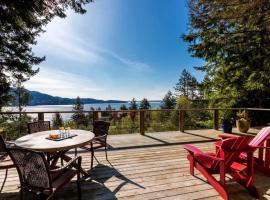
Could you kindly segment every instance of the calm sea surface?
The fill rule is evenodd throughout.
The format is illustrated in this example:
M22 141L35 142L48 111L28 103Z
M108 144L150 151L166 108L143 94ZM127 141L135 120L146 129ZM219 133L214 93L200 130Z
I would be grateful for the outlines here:
M54 111L62 113L61 112L62 111L72 111L73 105L41 105L37 106L27 106L24 110L24 111L35 112L39 112ZM110 105L113 109L118 110L120 109L121 105L125 104L127 108L129 107L129 103L95 103L93 104L85 104L84 106L84 110L90 110L91 106L92 107L95 109L101 108L101 110L105 110L108 105ZM160 108L161 103L162 102L156 101L151 102L150 100L151 109L155 109ZM73 113L63 113L61 115L64 120L69 120L72 114ZM45 120L51 121L53 117L53 114L45 114L44 116ZM15 107L7 107L2 110L6 111L17 111L17 108ZM36 118L37 116L37 114L30 114L31 117ZM138 107L140 102L138 102Z

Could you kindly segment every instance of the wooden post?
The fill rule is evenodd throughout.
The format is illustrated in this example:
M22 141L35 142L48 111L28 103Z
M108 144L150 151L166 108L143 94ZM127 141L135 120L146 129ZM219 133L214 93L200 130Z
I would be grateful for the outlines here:
M38 121L44 121L44 113L42 112L38 112Z
M93 125L95 121L98 120L98 111L93 111Z
M219 128L219 110L217 109L215 109L213 115L213 128L214 130L218 130Z
M140 126L140 134L143 135L145 134L145 122L144 124L145 120L145 111L141 110L139 111L140 113L140 124L139 122Z
M179 130L180 132L184 132L185 124L185 111L181 110L179 110Z

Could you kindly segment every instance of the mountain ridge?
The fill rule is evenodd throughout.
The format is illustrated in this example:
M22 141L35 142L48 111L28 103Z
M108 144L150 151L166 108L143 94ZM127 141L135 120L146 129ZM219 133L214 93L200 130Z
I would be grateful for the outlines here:
M56 96L54 96L44 93L36 91L31 91L26 89L30 96L31 97L29 103L27 104L28 106L43 105L67 105L74 104L76 99L77 98L68 98ZM81 98L81 102L85 104L96 103L125 103L128 101L116 100L103 100L92 98ZM16 89L12 89L11 94L14 94L15 90Z

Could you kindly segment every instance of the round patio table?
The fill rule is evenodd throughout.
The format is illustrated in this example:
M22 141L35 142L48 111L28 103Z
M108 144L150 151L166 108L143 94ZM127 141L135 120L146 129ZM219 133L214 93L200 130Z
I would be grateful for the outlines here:
M69 151L69 150L75 148L84 146L90 142L94 137L94 133L93 133L89 131L73 129L69 131L70 135L75 134L76 134L76 136L59 141L56 141L47 139L51 133L59 133L59 130L53 130L38 132L31 134L29 134L19 138L15 141L15 145L18 147L32 150L39 151L46 153L48 157L48 162L49 162L51 166L55 166L57 163L59 159L63 160L67 162L71 160L72 158L65 153ZM82 169L81 168L81 172L85 175L89 174Z

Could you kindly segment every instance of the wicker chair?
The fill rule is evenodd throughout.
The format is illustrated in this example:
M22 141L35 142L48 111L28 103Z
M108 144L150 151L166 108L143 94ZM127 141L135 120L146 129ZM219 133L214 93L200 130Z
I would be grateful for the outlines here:
M27 124L28 128L28 133L31 134L37 132L50 130L50 121L39 121L37 122L32 122Z
M37 197L49 199L53 197L55 193L61 189L65 185L70 182L73 177L77 175L77 180L78 198L81 199L80 178L81 157L76 157L69 161L65 166L51 170L49 168L48 162L46 161L44 153L18 148L6 148L17 169L19 175L21 187L20 198L23 199L24 192L29 192L35 194Z
M104 148L106 157L106 160L108 160L107 153L107 139L108 131L111 123L99 120L94 122L94 126L93 131L95 135L94 139L88 144L82 148L87 150L90 151L91 151L91 169L93 168L93 164L94 152L95 150L100 148Z
M6 150L6 145L10 145L11 144L6 144L6 143L0 134L0 170L6 170L4 180L3 179L2 185L0 191L0 192L2 191L6 181L8 173L8 169L13 168L15 167L13 162L9 156Z

